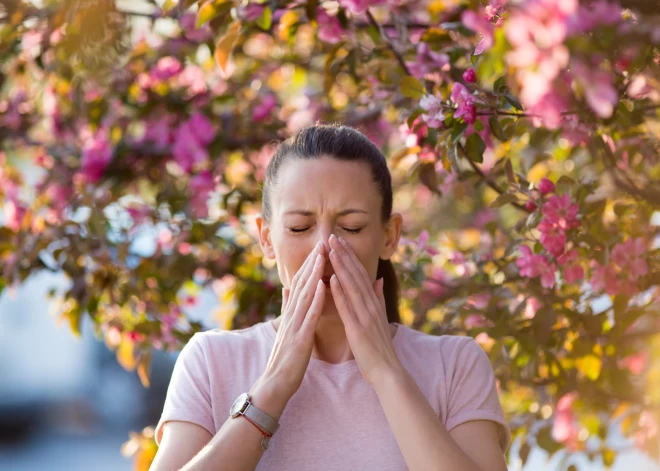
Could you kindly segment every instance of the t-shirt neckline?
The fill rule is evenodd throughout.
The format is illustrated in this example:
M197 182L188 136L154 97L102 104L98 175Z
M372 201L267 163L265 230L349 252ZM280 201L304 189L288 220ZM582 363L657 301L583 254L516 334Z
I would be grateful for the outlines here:
M334 364L312 357L311 356L308 368L333 373L343 373L359 371L359 367L356 358L339 363ZM264 329L273 344L275 343L277 331L273 324L274 319L264 322ZM402 331L403 325L395 322L391 324L397 325L397 328L393 337L392 338L393 345L396 347L398 340L401 336L400 332Z

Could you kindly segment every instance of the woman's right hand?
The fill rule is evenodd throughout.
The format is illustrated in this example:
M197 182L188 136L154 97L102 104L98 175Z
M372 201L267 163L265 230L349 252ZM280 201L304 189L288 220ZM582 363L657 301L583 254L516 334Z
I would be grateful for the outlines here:
M277 380L287 393L292 396L300 386L308 366L312 351L315 331L323 308L326 288L322 280L325 265L324 246L320 241L315 248L309 255L292 280L290 289L283 288L283 300L279 326L277 332L275 343L266 368L266 375Z

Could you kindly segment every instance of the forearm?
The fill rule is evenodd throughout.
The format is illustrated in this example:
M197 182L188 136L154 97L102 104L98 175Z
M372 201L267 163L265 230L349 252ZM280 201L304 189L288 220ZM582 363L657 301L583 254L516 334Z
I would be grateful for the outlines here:
M481 471L452 438L410 374L403 369L401 371L385 376L373 387L378 396L386 417L407 465L411 471L445 470L472 471Z
M213 469L221 469L229 471L253 471L257 466L263 453L261 447L262 433L245 417L232 418L227 410L227 419L221 428L209 443L188 463L180 471L199 471ZM278 421L282 414L290 397L277 387L274 382L262 377L255 384L250 390L251 402L257 407Z

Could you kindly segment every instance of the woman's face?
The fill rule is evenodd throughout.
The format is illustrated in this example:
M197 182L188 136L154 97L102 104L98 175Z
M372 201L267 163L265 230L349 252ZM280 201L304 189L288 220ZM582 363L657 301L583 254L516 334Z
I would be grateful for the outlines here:
M396 249L401 232L402 218L398 213L393 214L388 223L383 225L381 219L381 194L365 162L343 161L327 157L303 160L290 159L280 168L277 183L271 190L272 219L269 226L261 217L256 218L262 248L266 256L276 259L279 275L284 287L290 288L292 280L310 253L319 241L325 245L325 260L324 275L330 275L336 272L327 255L330 249L329 236L334 234L346 240L368 273L371 282L375 282L379 258L389 259ZM324 304L324 312L335 310L331 292L328 287Z

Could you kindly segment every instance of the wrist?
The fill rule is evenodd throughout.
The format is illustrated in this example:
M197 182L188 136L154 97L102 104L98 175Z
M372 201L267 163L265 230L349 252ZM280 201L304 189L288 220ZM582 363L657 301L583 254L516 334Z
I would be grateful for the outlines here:
M279 383L267 376L261 376L255 383L249 392L250 397L250 401L253 405L278 421L280 418L291 396L286 393Z

